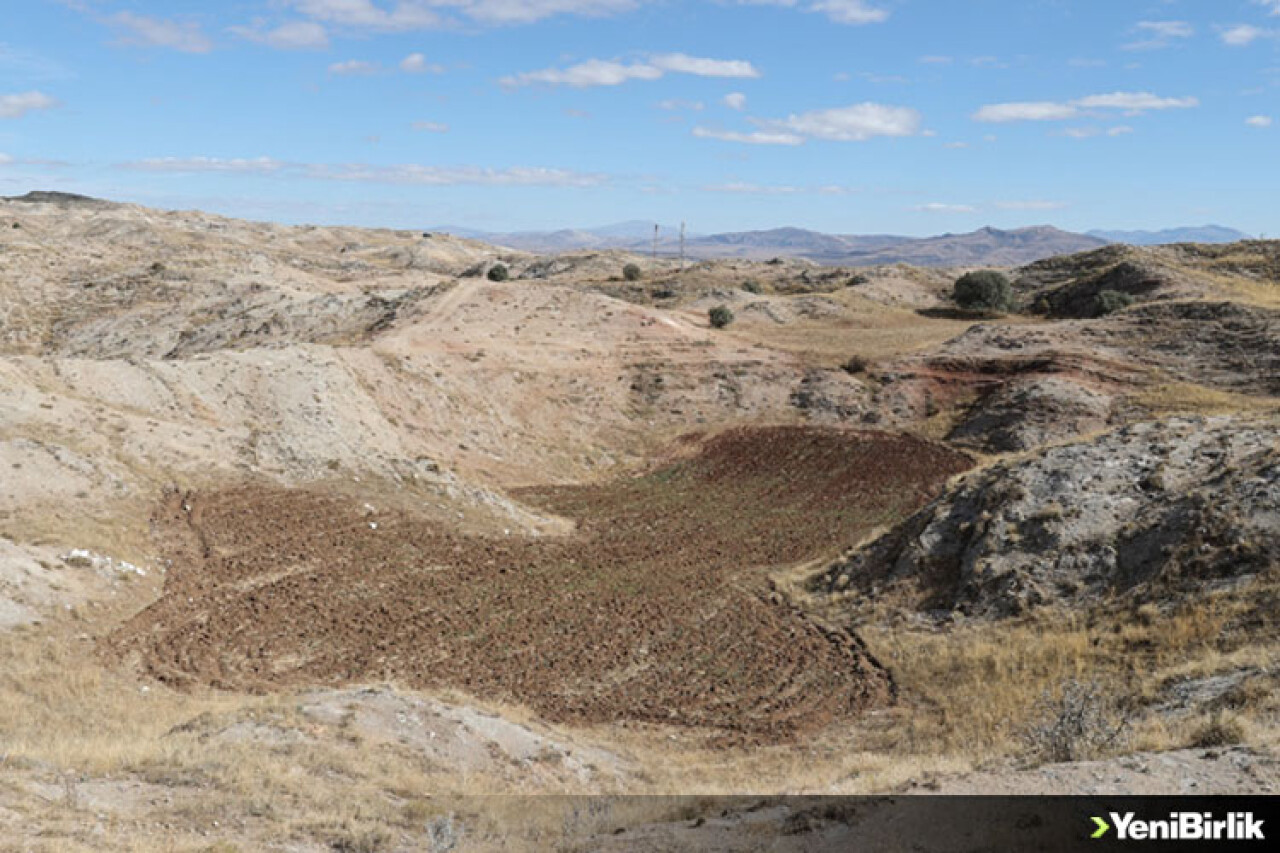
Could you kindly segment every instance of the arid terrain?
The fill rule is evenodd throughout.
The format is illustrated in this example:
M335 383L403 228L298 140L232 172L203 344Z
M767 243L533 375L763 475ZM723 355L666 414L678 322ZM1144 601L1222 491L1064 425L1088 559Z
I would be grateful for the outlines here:
M753 849L772 826L779 850L845 849L840 822L773 798L791 793L1275 793L1280 768L1280 242L1107 246L1007 269L1019 307L1001 315L959 310L950 297L961 268L823 266L797 258L668 261L612 250L539 255L432 232L278 226L42 193L0 202L0 850L280 851ZM707 312L721 305L736 319L713 329Z

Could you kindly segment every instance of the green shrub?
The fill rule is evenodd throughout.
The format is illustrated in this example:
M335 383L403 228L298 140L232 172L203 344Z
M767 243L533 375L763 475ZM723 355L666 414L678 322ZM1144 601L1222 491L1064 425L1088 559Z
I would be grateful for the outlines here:
M732 323L735 318L733 312L726 306L720 305L710 309L708 313L710 325L714 328L721 329L726 327Z
M953 290L953 300L962 308L970 310L999 311L1009 311L1013 306L1013 294L1009 280L1004 274L993 270L985 270L965 274L956 281Z
M864 285L870 283L870 278L864 274L859 273L854 275L847 281L847 286L851 287Z
M631 282L639 281L643 274L641 269L636 263L628 263L623 268L623 276L626 281Z
M749 279L742 282L741 289L749 293L759 295L762 291L761 283L754 279Z
M504 265L500 263L490 268L487 274L489 280L495 282L507 281L509 278L509 269Z
M1096 313L1100 316L1105 316L1124 309L1132 305L1136 299L1130 294L1113 290L1102 290L1095 296L1095 303Z

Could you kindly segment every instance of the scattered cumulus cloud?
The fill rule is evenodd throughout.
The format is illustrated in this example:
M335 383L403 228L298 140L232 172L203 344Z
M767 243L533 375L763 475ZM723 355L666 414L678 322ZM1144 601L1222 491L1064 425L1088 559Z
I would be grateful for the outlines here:
M739 60L726 60L696 57L680 53L653 55L646 60L629 63L610 60L591 59L565 68L551 68L519 73L501 78L500 83L508 87L532 85L564 85L576 87L615 86L633 80L657 80L669 73L677 73L716 78L756 78L762 75L750 62Z
M425 121L417 121L412 124L412 128L416 131L435 133L445 133L449 132L449 125L444 123Z
M120 164L120 167L133 171L192 174L198 173L267 174L278 173L287 166L284 162L267 157L262 157L249 159L239 158L228 159L205 157L169 158L149 158Z
M936 202L931 202L914 207L913 210L920 212L938 214L961 214L976 213L978 209L975 206L966 204L956 204Z
M751 119L758 129L750 132L728 131L704 127L695 127L693 132L696 137L754 144L798 145L809 139L829 141L864 141L877 137L897 137L917 135L920 131L922 117L915 109L868 102L847 106L795 114L782 119Z
M1092 126L1070 127L1062 131L1063 136L1076 139L1089 139L1103 136L1114 137L1130 134L1134 132L1134 128L1126 125L1120 125L1107 128Z
M1127 50L1156 50L1170 47L1183 40L1189 39L1195 35L1195 28L1186 21L1140 21L1134 28L1137 39L1122 46Z
M0 95L0 119L18 119L32 112L48 110L58 106L58 102L53 98L39 91L3 95Z
M889 11L865 0L813 0L809 2L798 2L798 0L738 0L738 5L747 5L760 6L764 5L800 9L806 12L822 14L835 23L850 25L861 25L884 22L890 17Z
M910 136L918 133L922 119L920 113L910 108L867 102L849 106L794 114L783 120L766 122L767 126L792 132L808 138L836 141L864 141L878 136L895 137Z
M403 59L399 64L400 69L406 73L442 73L446 70L442 65L428 62L424 54L416 52L410 54Z
M722 130L699 126L693 128L692 135L697 138L710 139L749 144L794 146L803 144L805 138L793 133L773 131L757 131L743 132Z
M740 111L745 109L747 100L746 95L738 92L726 94L722 100L723 104L733 110Z
M197 22L160 19L123 11L111 17L108 22L121 33L120 43L133 46L167 48L188 53L201 54L210 52L213 48L213 42L205 36Z
M504 26L528 24L559 15L602 17L632 10L641 5L641 0L281 0L278 4L288 7L310 21L351 31L397 33L451 27L465 20L487 26Z
M1219 36L1224 44L1235 47L1245 47L1259 40L1277 37L1280 31L1270 30L1247 24L1242 24L1225 28L1220 31Z
M230 27L230 31L241 38L281 50L315 50L326 49L329 45L329 39L326 27L313 21L291 21L269 29L264 23L258 22L251 26Z
M1256 128L1268 128L1272 126L1273 122L1273 118L1265 115L1255 115L1246 119L1245 122L1248 126Z
M1071 104L1052 102L1010 102L983 106L972 116L976 121L992 123L1002 123L1018 121L1052 121L1068 119L1078 115L1078 109Z
M1253 0L1254 3L1267 9L1268 14L1272 16L1280 16L1280 0Z
M1130 115L1137 115L1148 111L1195 108L1200 104L1195 97L1173 98L1160 97L1148 92L1114 92L1088 96L1067 102L1040 101L1028 102L1014 102L985 105L972 115L975 121L990 123L1003 123L1023 121L1059 121L1075 118L1091 111L1106 110L1121 110Z

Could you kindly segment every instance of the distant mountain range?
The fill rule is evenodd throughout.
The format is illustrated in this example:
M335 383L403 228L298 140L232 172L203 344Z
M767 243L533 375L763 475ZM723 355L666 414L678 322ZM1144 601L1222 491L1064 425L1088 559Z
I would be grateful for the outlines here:
M1156 231L1090 230L1087 234L1112 243L1125 243L1133 245L1154 245L1189 242L1200 243L1228 243L1251 239L1254 235L1249 235L1235 229L1214 225L1175 228Z
M1249 238L1247 234L1218 225L1157 231L1092 231L1086 234L1063 231L1048 225L1008 230L984 228L969 233L920 238L892 235L851 235L831 234L790 227L765 230L711 234L686 233L685 254L692 259L737 258L761 261L775 257L802 257L827 265L862 266L902 263L928 267L989 266L1017 266L1058 255L1085 251L1118 242L1145 245L1174 242L1224 243ZM445 225L434 230L536 253L617 249L646 254L654 250L654 222L628 221L600 228L494 233ZM657 251L661 256L675 256L679 251L679 227L659 225Z

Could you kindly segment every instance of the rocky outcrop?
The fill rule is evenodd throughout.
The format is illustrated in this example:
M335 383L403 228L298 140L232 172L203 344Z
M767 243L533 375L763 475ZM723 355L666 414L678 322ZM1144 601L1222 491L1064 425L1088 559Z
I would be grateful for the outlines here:
M1002 463L966 476L937 501L882 537L829 569L814 582L818 590L861 592L849 599L855 609L878 598L903 598L919 610L955 611L977 617L1001 618L1049 604L1082 605L1116 596L1153 597L1158 593L1200 591L1280 568L1280 423L1273 419L1180 418L1129 426L1087 442L1051 448L1022 461Z

